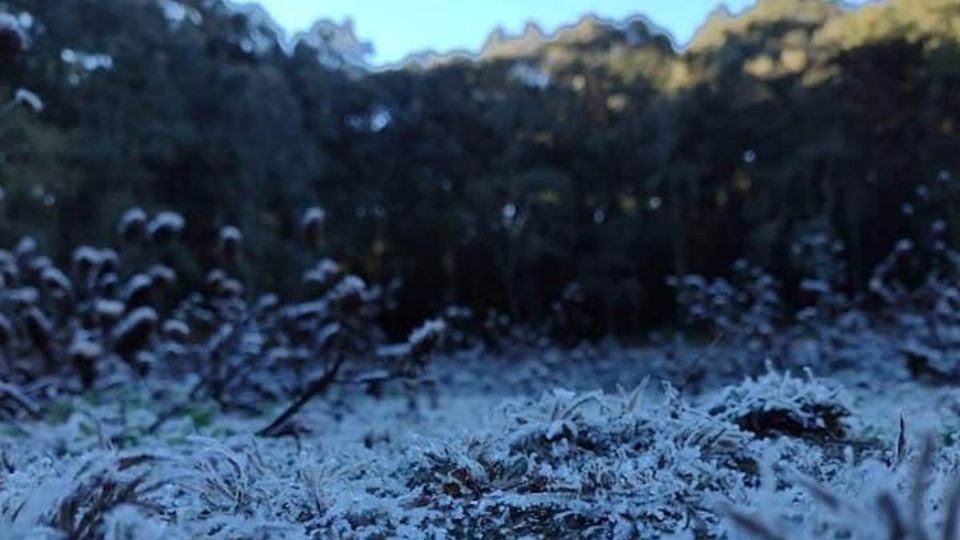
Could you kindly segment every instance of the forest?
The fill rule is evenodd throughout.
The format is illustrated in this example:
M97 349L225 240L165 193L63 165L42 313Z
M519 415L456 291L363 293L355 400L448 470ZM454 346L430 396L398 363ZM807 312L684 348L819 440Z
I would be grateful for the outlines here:
M289 35L260 6L223 0L0 0L0 537L21 540L586 538L960 540L960 0L892 0L852 4L829 0L761 0L738 14L720 8L682 45L642 16L616 21L588 15L552 32L531 22L517 35L493 28L479 53L427 52L386 67L371 65L372 46L348 21L318 20L307 32Z
M201 282L221 227L232 224L247 233L241 279L248 287L293 291L306 256L297 248L297 223L305 208L318 205L327 215L322 251L373 282L397 280L400 311L383 319L392 332L402 332L447 305L458 305L482 316L493 311L554 334L637 336L675 321L674 292L665 282L670 275L726 275L739 258L769 269L796 302L801 280L816 272L796 247L817 234L841 242L848 262L842 286L850 294L866 293L870 272L900 238L925 230L934 219L945 218L947 243L960 232L953 196L960 152L960 69L956 1L903 0L849 10L823 0L766 0L736 18L718 9L683 50L643 20L607 21L586 17L548 37L532 23L519 37L492 32L480 56L421 55L393 68L373 70L363 61L370 48L348 28L324 21L296 39L284 36L262 10L209 1L10 0L6 34L21 34L23 45L5 49L0 75L6 96L24 87L44 99L44 112L15 111L0 129L2 201L0 243L8 245L28 232L61 261L77 243L114 240L116 219L134 203L148 210L177 209L187 220L186 243L199 249L200 261L173 251L169 261L189 284Z

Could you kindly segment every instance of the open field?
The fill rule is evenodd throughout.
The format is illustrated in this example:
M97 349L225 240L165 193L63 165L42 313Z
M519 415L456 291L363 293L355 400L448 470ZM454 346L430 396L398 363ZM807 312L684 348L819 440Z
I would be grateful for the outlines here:
M347 387L304 410L300 424L309 431L297 437L258 438L253 435L265 418L219 413L215 404L200 402L148 435L166 396L178 390L126 384L92 398L66 398L48 407L43 420L5 425L1 441L5 468L0 473L0 506L4 529L21 538L98 537L104 530L107 538L394 538L452 537L739 538L750 530L736 527L736 516L759 516L753 537L824 538L847 530L855 538L880 538L900 519L909 528L916 513L933 530L942 525L956 467L960 396L955 389L914 382L894 358L862 358L863 364L811 379L804 373L769 372L755 380L734 382L708 375L695 390L683 391L658 382L658 374L672 374L680 385L692 362L709 365L716 355L732 354L720 347L668 360L663 351L609 347L531 350L509 356L468 353L436 359L427 375L436 381L432 393L387 386L379 400ZM905 422L905 447L897 458L900 414ZM932 433L938 448L931 456L923 451L925 436ZM918 468L931 489L916 493ZM898 503L898 519L882 494L890 492Z

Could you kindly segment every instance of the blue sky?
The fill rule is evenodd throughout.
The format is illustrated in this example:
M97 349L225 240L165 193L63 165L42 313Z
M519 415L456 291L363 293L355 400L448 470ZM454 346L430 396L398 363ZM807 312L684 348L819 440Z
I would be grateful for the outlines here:
M375 52L372 63L379 64L397 61L410 53L430 49L445 51L453 49L477 50L491 30L500 25L510 33L518 33L529 19L538 22L548 32L563 24L575 21L583 14L591 12L604 17L621 18L634 14L643 14L659 26L669 31L680 44L685 43L713 9L724 2L735 13L752 4L751 0L584 0L259 0L280 24L292 32L307 29L317 18L329 18L339 23L348 17L353 19L358 36L373 43Z

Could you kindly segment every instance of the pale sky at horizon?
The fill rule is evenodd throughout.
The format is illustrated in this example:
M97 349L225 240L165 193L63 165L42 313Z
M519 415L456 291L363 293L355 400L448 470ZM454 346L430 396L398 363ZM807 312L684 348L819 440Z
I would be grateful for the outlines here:
M477 51L489 33L499 25L511 34L518 34L528 21L536 21L548 33L562 25L574 22L584 14L592 13L602 17L620 19L639 13L670 33L678 44L685 44L712 10L723 4L736 13L753 4L753 0L426 0L259 0L275 20L291 33L308 29L316 19L327 18L337 22L352 18L358 37L372 43L375 49L371 62L378 64L396 62L411 53L432 49L442 52L457 49Z

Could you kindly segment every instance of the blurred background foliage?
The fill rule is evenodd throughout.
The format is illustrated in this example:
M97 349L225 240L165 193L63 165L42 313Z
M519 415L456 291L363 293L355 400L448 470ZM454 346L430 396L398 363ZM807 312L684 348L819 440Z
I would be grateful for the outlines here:
M848 292L863 291L871 269L897 241L936 217L946 220L948 240L955 244L960 228L956 177L960 172L960 3L956 0L893 0L849 10L827 0L762 0L738 17L718 10L682 51L641 19L613 22L587 17L550 37L531 24L519 37L493 33L479 56L423 54L394 69L372 70L363 61L370 48L348 28L322 22L295 41L283 36L262 10L211 0L7 0L2 4L27 35L27 50L0 62L0 92L5 99L22 87L36 92L47 104L41 115L18 110L0 124L0 245L30 233L60 258L78 243L114 243L116 218L131 204L176 210L188 217L187 241L202 258L179 269L189 282L215 263L216 230L231 223L245 231L245 279L253 286L289 292L300 283L299 269L318 254L304 251L296 239L301 210L320 203L328 214L326 251L371 280L402 279L398 310L386 320L387 328L404 329L449 304L508 313L515 321L536 324L548 321L558 302L576 301L581 314L561 330L582 335L634 335L674 320L673 293L664 280L670 274L725 274L734 260L746 257L784 281L788 297L805 271L790 247L811 230L845 242Z

